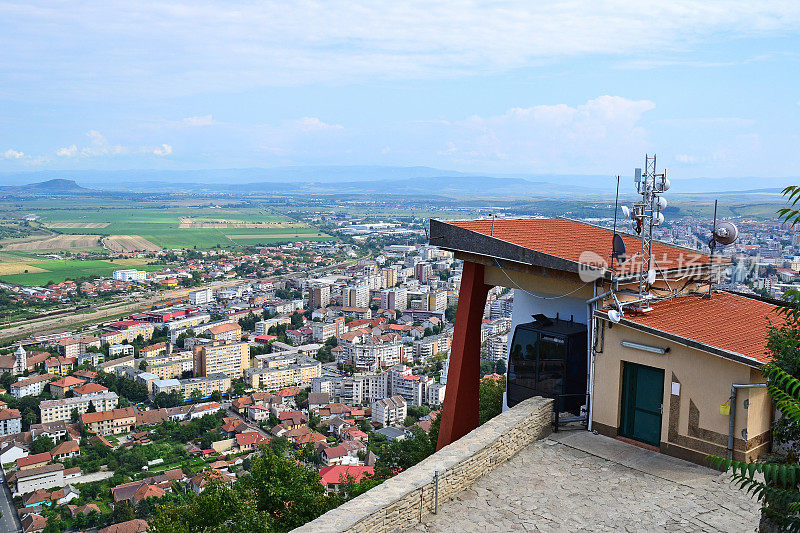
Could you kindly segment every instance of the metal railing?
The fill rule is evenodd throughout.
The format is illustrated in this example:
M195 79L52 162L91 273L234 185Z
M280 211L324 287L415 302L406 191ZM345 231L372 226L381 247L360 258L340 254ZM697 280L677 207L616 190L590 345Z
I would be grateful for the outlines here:
M560 424L563 424L575 422L584 422L588 424L588 416L586 415L560 418L560 413L561 399L568 397L582 397L586 398L586 405L589 406L589 395L585 393L573 393L569 394L564 394L556 395L554 399L553 406L554 415L553 426L554 432L558 432Z

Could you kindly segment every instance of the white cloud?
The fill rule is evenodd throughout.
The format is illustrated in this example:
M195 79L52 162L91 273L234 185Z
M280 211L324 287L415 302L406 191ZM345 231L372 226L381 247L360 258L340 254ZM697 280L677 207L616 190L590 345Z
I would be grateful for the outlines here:
M154 147L146 146L142 146L135 148L118 144L111 144L103 134L96 130L91 130L86 134L90 141L87 145L80 148L75 144L60 148L56 150L56 155L61 157L74 158L78 157L85 158L116 156L135 154L150 154L158 156L167 156L171 154L173 150L171 145L163 144Z
M5 159L22 159L25 155L23 152L14 150L13 149L9 149L2 153L2 154Z
M44 1L0 5L0 16L12 30L3 37L4 71L9 79L25 80L20 92L57 84L74 92L103 84L141 96L143 92L174 95L234 88L240 90L260 86L290 85L328 81L351 81L374 77L391 79L452 77L464 74L501 72L566 57L606 55L632 59L659 57L656 52L679 53L711 40L781 35L800 27L800 3L783 1L709 0L642 1L600 0L466 2L462 0L392 2L373 0L331 0L326 2L236 1L199 4L188 0L143 2L76 4L68 11ZM681 61L672 57L655 61ZM39 43L33 52L31 42Z
M162 144L162 145L151 150L151 153L158 156L166 156L172 154L172 146L166 144Z
M343 126L335 124L328 124L315 117L303 117L293 122L301 132L329 131L334 130L340 130L344 129Z
M698 159L694 156L693 156L686 154L676 154L675 158L677 162L690 164L693 163Z
M212 115L208 115L188 117L181 120L179 124L186 127L196 127L209 126L215 124Z
M59 148L56 152L56 154L61 157L73 157L77 156L78 152L77 146L75 144L69 145L71 146Z
M513 108L501 115L487 117L473 116L465 120L442 126L445 139L438 153L458 163L481 163L492 162L523 167L533 171L571 171L581 167L585 169L609 168L610 164L635 156L637 158L648 148L647 133L639 123L642 116L656 105L648 100L632 100L621 97L604 95L574 107L565 104L541 105L525 108Z

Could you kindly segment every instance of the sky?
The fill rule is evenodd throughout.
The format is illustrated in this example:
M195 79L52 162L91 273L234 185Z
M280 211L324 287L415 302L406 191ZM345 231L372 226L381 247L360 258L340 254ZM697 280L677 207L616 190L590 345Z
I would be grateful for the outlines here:
M48 170L187 169L328 165L428 166L459 171L504 174L618 174L642 165L645 153L654 153L673 178L745 176L783 177L800 175L800 1L646 1L392 1L370 0L214 2L0 1L0 172Z

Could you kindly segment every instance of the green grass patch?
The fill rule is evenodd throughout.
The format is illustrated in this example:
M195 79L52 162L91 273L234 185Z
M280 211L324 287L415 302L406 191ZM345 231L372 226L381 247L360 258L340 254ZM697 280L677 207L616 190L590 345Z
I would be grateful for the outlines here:
M162 266L142 264L135 266L122 266L109 261L97 260L85 260L69 259L67 260L48 260L35 263L36 267L47 270L47 272L26 273L2 276L0 278L3 282L31 286L45 285L50 281L58 283L67 280L90 276L99 276L110 277L114 270L120 269L135 268L140 270L151 271L159 270Z

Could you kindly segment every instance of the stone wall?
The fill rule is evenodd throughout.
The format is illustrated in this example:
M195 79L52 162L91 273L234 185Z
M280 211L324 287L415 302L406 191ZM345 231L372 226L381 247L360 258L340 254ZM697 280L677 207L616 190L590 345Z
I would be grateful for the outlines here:
M528 399L484 424L457 441L445 447L418 464L352 500L295 530L296 533L317 533L349 531L356 532L393 532L414 526L426 515L434 511L434 474L439 471L438 494L439 505L471 486L475 480L494 469L531 443L550 434L554 400L536 397Z

